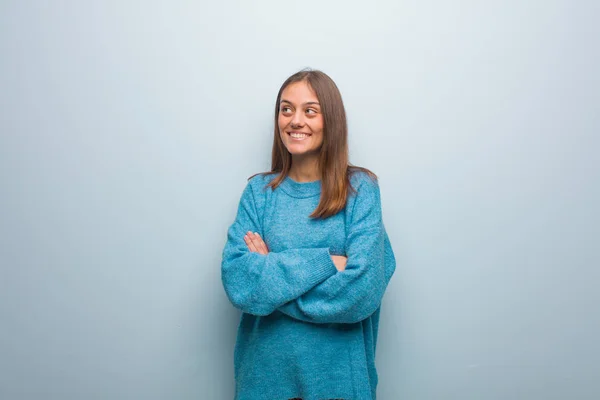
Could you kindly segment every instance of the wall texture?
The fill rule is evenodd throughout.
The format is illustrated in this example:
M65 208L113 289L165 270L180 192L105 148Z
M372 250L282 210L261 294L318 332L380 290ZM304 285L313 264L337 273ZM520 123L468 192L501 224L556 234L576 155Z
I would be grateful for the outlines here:
M306 66L327 72L341 88L349 115L351 160L380 175L385 223L397 255L398 269L384 300L377 358L380 400L600 399L599 224L600 67L598 5L591 1L312 1L294 2L268 1L178 2L156 1L12 1L0 2L0 399L231 399L233 395L233 347L239 314L227 301L220 280L220 255L247 176L269 168L275 95L284 78Z

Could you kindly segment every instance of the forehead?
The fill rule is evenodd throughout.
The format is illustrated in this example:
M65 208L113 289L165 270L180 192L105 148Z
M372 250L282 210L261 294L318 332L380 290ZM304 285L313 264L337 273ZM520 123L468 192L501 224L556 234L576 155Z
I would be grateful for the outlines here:
M282 100L287 100L293 103L318 102L317 94L314 91L306 81L302 81L300 82L295 82L287 86L283 91L281 97Z

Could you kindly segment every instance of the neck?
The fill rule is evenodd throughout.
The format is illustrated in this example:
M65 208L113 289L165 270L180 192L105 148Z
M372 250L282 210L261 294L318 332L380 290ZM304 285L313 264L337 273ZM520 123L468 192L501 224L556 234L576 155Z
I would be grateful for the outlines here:
M305 156L304 157L298 156L292 156L292 163L291 168L288 174L292 179L298 182L309 182L321 179L321 175L318 166L318 158Z

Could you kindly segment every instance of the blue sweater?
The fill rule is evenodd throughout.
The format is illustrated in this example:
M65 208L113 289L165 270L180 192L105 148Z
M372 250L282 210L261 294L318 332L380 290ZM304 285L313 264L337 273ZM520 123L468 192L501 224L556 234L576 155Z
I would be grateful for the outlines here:
M321 181L301 183L287 177L276 190L264 186L278 174L257 175L250 180L243 191L235 220L228 230L221 263L222 284L231 303L242 311L234 354L234 372L236 384L236 400L286 400L297 397L307 400L342 399L349 400L375 400L378 380L375 364L375 354L380 306L384 292L395 270L396 262L382 219L379 184L360 171L351 175L351 184L359 193L349 195L345 209L327 219L315 220L308 217L320 202ZM247 231L258 232L270 249L267 255L250 252L243 238ZM330 255L347 256L346 270L338 272Z

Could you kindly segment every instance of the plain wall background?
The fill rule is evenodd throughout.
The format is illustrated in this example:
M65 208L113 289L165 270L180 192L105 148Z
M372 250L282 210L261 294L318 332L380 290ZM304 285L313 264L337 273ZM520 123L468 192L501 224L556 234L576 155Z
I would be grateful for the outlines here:
M122 1L4 1L0 2L0 399L233 399L233 349L239 314L228 302L220 282L221 252L247 177L270 167L274 101L281 82L299 69L312 66L329 74L340 87L349 115L351 161L379 174L385 221L399 265L383 302L377 357L380 400L600 399L599 225L600 179L599 145L600 111L598 2L588 1L301 1L146 2Z

